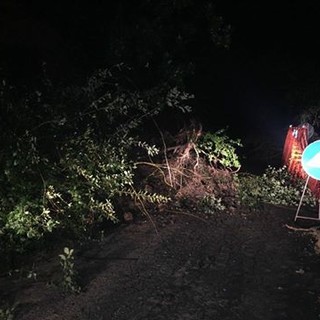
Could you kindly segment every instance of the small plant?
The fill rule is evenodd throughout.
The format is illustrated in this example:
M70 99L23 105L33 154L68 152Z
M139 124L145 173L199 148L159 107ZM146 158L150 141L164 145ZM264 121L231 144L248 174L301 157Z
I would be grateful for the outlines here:
M33 264L31 269L27 272L27 276L26 274L27 279L37 280L37 274L34 264Z
M212 214L218 211L222 211L226 209L225 205L222 203L222 199L220 198L218 198L213 194L209 195L207 195L203 197L203 198L200 202L200 209L206 214Z
M15 307L4 307L0 308L0 320L12 320L14 319L14 315L13 315Z
M236 152L236 147L242 147L242 144L239 139L235 140L229 138L224 128L214 133L207 133L201 137L197 145L199 152L204 155L207 159L214 167L219 168L231 170L239 170L241 165L238 156Z
M63 276L62 285L64 292L69 293L78 293L80 292L80 288L76 283L76 274L74 266L74 249L70 249L66 247L65 246L63 254L59 254L60 262L61 268L62 266Z

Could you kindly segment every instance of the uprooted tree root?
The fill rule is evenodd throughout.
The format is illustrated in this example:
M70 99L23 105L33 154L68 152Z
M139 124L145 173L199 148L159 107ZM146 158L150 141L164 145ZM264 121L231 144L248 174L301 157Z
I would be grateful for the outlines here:
M150 176L156 177L156 179L160 179L164 182L165 186L172 190L176 199L187 201L188 205L196 204L206 197L211 197L220 198L228 207L236 206L235 201L236 190L234 180L234 176L232 172L226 169L217 168L210 163L200 154L196 143L203 133L201 125L197 128L193 127L190 129L183 129L174 137L172 142L173 146L167 147L167 143L161 133L163 145L163 163L145 162L140 162L136 164L151 168Z

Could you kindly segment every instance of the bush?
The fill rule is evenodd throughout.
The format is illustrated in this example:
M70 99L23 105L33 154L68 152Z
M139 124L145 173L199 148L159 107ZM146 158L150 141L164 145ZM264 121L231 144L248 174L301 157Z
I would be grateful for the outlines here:
M240 200L242 204L251 207L259 207L261 204L266 203L277 205L292 206L298 206L305 182L298 179L293 179L285 166L278 168L268 166L262 176L258 176L247 174L238 174L238 189ZM304 204L311 207L316 207L316 201L310 190L307 188L304 198Z
M174 109L188 111L188 100L193 97L172 84L164 83L150 89L137 91L121 80L123 66L119 65L111 68L95 72L84 87L71 87L63 89L44 86L42 92L38 91L18 99L13 93L13 89L4 82L0 92L1 102L6 112L5 116L12 122L12 127L1 126L2 138L0 163L4 169L0 174L0 239L11 249L23 248L35 239L40 239L49 233L59 230L77 237L83 236L93 226L107 220L117 223L120 218L115 206L123 197L132 197L139 201L160 202L168 201L167 197L136 190L134 178L136 168L135 163L138 156L154 155L157 151L156 146L150 145L141 138L143 125L147 119L153 118L168 107L167 112Z
M237 147L242 147L243 145L239 139L235 140L230 138L227 134L225 128L213 133L209 132L200 137L200 141L198 143L199 152L203 154L212 165L216 168L220 168L230 170L239 170L241 166L236 150Z

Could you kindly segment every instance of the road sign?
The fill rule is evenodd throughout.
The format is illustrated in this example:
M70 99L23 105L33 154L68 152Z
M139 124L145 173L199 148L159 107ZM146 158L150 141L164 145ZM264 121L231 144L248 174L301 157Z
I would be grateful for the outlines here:
M301 163L303 168L308 175L313 178L317 180L320 180L320 140L318 140L314 142L309 144L304 150L302 154Z

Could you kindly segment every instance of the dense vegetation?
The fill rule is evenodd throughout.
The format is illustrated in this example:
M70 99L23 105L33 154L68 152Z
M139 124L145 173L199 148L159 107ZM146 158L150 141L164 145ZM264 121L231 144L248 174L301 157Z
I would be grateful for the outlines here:
M110 21L110 33L102 32L108 45L104 47L104 58L86 68L91 71L84 76L74 72L75 80L64 81L58 74L50 75L45 64L30 84L17 81L11 76L9 63L2 66L3 73L0 85L0 101L2 113L0 128L1 145L0 160L0 255L4 258L3 271L14 267L12 258L18 253L29 252L58 239L93 237L107 222L120 223L126 210L133 210L148 215L162 204L181 212L196 209L198 214L213 214L218 210L226 210L242 205L257 209L264 202L285 205L296 205L302 188L300 181L293 181L284 168L268 168L263 176L255 176L241 172L241 160L237 152L242 146L241 140L230 137L226 127L212 133L202 127L200 122L190 120L196 117L196 110L192 111L194 95L188 81L197 68L196 49L207 45L214 53L229 49L232 30L217 13L211 1L165 1L152 5L146 0L138 6L119 1L108 9L115 13ZM72 251L66 248L61 258L69 280L72 273ZM306 202L313 206L314 202L310 193ZM85 60L86 55L82 53L80 60ZM75 284L69 283L69 290Z
M82 51L78 54L79 64L70 75L55 72L49 62L38 62L41 66L26 79L23 73L17 77L11 60L4 54L1 67L2 75L0 93L2 115L1 120L1 153L0 228L1 252L10 260L10 256L16 252L22 252L50 234L67 237L86 237L92 235L93 229L107 221L118 222L122 219L124 204L129 198L139 203L146 214L144 202L158 203L169 201L169 196L139 189L136 174L139 163L159 154L159 146L153 142L158 139L152 133L161 113L168 119L177 119L177 114L190 113L193 94L186 90L186 81L193 71L194 57L190 52L200 44L228 48L231 27L224 26L222 18L216 15L210 1L203 1L200 5L192 1L164 2L155 6L144 0L138 7L121 1L103 7L105 12L112 12L107 27L105 19L101 20L97 10L86 11L87 19L98 19L101 27L99 34L92 24L85 34ZM90 35L108 43L99 47L104 59L93 59L92 64L84 64L82 59L91 58L87 55ZM83 22L63 19L66 28L70 27L75 31L69 44L73 49L80 43L79 37L84 35L75 29L84 27ZM84 15L83 6L78 8L65 6L63 15L66 19L70 10L76 10L77 15ZM52 10L58 10L59 2L48 3ZM87 69L86 76L80 71L81 67ZM39 2L36 11L41 11L42 6ZM158 127L157 136L163 130Z

